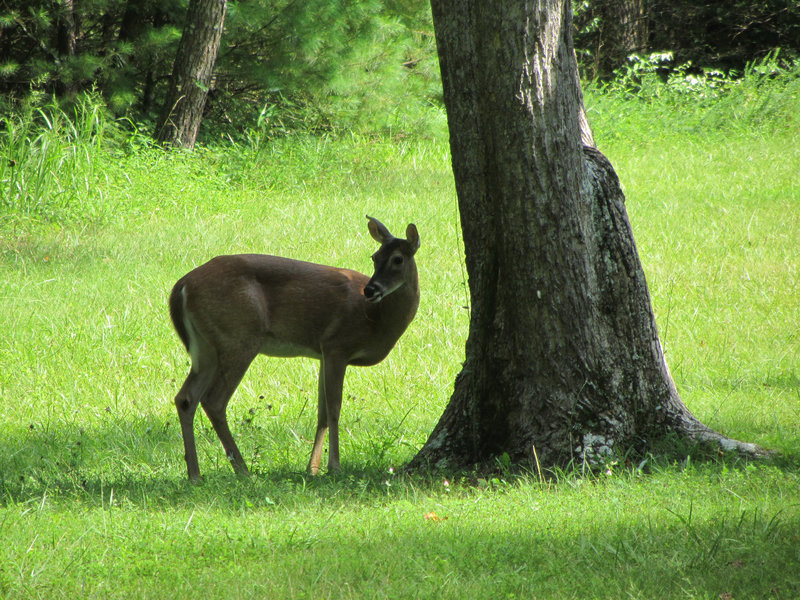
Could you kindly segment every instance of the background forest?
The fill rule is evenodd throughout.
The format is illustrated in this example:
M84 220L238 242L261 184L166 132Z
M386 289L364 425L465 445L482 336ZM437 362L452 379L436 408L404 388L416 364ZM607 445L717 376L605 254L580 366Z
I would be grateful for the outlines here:
M199 139L207 143L224 138L238 139L256 127L272 137L290 131L324 132L351 130L403 133L428 133L441 111L441 91L430 12L426 0L236 0L229 2L223 34ZM184 22L188 0L3 0L0 4L0 93L7 112L21 99L54 95L67 103L83 92L95 92L113 117L126 119L131 127L150 134L165 101L167 86ZM609 2L575 1L575 43L586 80L608 81L616 71L638 68L627 59L632 54L660 56L655 72L663 79L677 69L686 74L736 79L751 64L780 49L779 58L788 64L800 51L800 5L790 0L711 2L703 0L622 0Z

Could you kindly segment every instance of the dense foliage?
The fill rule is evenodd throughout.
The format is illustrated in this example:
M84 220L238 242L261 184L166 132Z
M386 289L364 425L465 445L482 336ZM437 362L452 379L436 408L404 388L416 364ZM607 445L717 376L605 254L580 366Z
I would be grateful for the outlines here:
M426 0L230 0L201 138L205 143L224 136L236 137L255 129L261 141L291 130L320 131L356 129L397 133L428 132L441 111L441 93L430 9ZM128 118L138 130L150 132L165 99L166 88L189 0L0 0L0 94L6 103L37 94L72 102L80 93L96 90L113 116ZM629 55L671 52L670 63L661 62L657 72L663 79L678 65L686 75L711 67L737 78L749 64L781 48L779 57L790 63L800 50L800 4L786 0L762 0L755 2L712 3L705 0L617 0L610 2L575 0L576 45L584 77L607 79L617 69L638 69L627 60Z
M740 78L733 78L718 71L699 75L687 73L685 65L675 67L670 54L655 54L634 59L608 83L590 83L585 86L585 101L592 126L606 138L635 139L648 136L656 138L667 130L675 133L732 132L743 131L765 135L788 131L800 131L800 60L787 64L770 55L762 61L752 64ZM19 104L16 111L4 116L0 131L0 210L5 211L0 225L28 219L62 222L90 219L104 220L119 209L95 190L98 183L97 173L107 173L104 164L120 156L135 156L147 152L154 144L151 137L130 122L113 119L98 94L77 95L73 106L67 109L50 98L33 97ZM258 122L240 126L240 140L232 145L229 138L219 138L210 146L221 146L232 171L237 172L236 157L257 155L274 151L274 126L263 112ZM430 110L432 120L425 131L430 137L441 138L445 129L444 112ZM633 121L627 118L628 114L643 115ZM671 73L665 80L662 75L665 69ZM278 110L276 120L284 118Z
M715 2L708 0L615 0L611 2L596 0L574 0L576 35L575 43L584 74L589 77L609 78L615 70L624 65L629 54L673 51L676 64L690 63L696 68L713 68L726 71L733 70L741 74L749 62L762 59L777 48L781 48L785 57L794 58L800 54L800 3L793 0L737 0L729 2Z
M207 122L213 131L237 132L260 117L260 124L274 128L301 126L305 129L325 129L340 121L350 124L364 122L376 129L396 127L396 107L416 103L420 113L414 117L424 120L424 108L439 92L428 4L422 0L258 0L230 2L216 69L216 79L208 97ZM186 13L187 0L92 0L87 2L30 0L0 1L0 95L19 98L34 92L70 99L80 92L97 89L114 115L124 115L145 126L151 125L160 109Z

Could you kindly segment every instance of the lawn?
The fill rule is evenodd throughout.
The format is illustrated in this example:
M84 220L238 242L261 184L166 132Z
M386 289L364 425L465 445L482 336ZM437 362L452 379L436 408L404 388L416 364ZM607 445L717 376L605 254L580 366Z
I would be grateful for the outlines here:
M463 356L469 305L456 201L446 142L440 139L288 138L255 148L218 147L187 154L138 148L61 156L52 148L38 180L41 201L30 211L6 201L0 232L0 540L0 598L21 598L796 598L800 595L800 156L796 130L696 130L644 125L647 113L619 114L619 103L590 103L598 144L619 171L669 365L685 403L701 420L728 435L778 451L776 460L755 463L723 457L712 461L650 459L643 464L610 463L601 475L561 471L545 482L498 467L496 477L463 474L407 475L402 473L445 407ZM196 417L202 484L187 483L173 398L188 369L188 358L171 327L165 301L176 278L218 253L264 252L369 271L374 246L363 215L372 214L397 233L413 220L423 241L417 257L422 295L418 316L389 358L378 366L347 371L342 418L342 474L312 478L304 474L316 417L316 362L258 358L230 403L230 423L253 477L236 479L205 416Z

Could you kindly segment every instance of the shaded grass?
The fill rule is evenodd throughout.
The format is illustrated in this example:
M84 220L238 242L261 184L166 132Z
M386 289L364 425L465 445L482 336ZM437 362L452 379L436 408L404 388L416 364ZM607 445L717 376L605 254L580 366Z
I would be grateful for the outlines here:
M20 501L6 509L2 528L26 549L5 559L5 597L26 597L28 592L47 597L131 597L161 596L167 588L171 597L191 597L199 592L228 597L429 597L680 598L716 598L728 592L739 598L795 597L800 587L795 565L800 556L797 506L784 504L785 496L796 494L797 480L774 468L754 467L732 469L670 466L645 476L632 471L597 480L567 477L554 485L540 486L529 481L463 484L383 475L352 471L336 478L306 479L303 475L281 472L238 481L230 474L211 474L202 486L150 478L88 488L81 501L64 504L47 496ZM777 580L763 574L781 574Z

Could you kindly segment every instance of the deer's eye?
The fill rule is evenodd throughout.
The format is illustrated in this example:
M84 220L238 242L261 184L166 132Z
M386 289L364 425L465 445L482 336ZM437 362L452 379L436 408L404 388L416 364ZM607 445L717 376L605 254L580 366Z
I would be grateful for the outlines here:
M404 261L404 257L400 255L395 255L392 259L392 263L394 266L398 266L402 265Z

